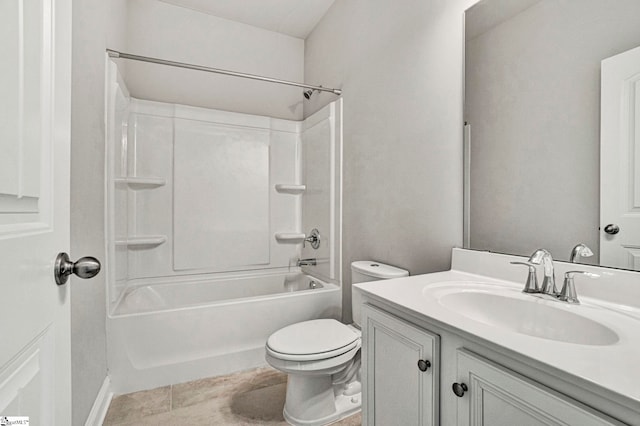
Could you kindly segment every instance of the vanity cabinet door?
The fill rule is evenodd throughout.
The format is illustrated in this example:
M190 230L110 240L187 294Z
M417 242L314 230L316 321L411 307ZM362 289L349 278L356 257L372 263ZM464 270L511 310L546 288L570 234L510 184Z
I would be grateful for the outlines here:
M383 426L396 425L411 426L439 424L439 405L438 401L439 377L439 336L425 331L378 309L365 304L362 309L363 345L362 349L363 415L363 424Z
M568 425L583 426L624 425L615 420L559 393L514 372L482 358L464 349L458 349L457 354L457 380L455 388L453 383L442 388L449 391L447 397L457 398L457 426L463 426L529 426Z

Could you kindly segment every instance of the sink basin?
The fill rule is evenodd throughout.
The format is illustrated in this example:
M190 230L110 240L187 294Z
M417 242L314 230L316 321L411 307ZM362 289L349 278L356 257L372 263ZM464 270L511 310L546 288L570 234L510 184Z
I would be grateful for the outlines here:
M586 345L611 345L619 340L617 333L605 325L571 311L575 309L585 309L579 306L566 306L559 302L552 301L522 293L511 289L507 290L498 288L486 289L482 286L464 285L453 286L449 285L437 290L434 295L442 306L475 321L513 332L550 340Z

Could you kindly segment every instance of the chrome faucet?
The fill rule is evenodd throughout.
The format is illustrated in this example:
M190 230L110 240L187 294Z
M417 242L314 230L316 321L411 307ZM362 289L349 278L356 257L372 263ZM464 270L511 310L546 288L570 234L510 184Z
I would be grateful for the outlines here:
M317 265L317 261L316 258L309 258L305 259L298 259L297 261L297 265L298 267L307 266L313 266Z
M558 293L557 286L556 288L553 260L550 252L545 249L538 249L529 257L529 262L537 265L544 264L544 279L539 293L550 295L555 297Z
M570 258L570 262L573 263L577 263L577 259L581 257L588 257L593 256L593 253L589 247L582 243L580 243L573 248L571 252Z

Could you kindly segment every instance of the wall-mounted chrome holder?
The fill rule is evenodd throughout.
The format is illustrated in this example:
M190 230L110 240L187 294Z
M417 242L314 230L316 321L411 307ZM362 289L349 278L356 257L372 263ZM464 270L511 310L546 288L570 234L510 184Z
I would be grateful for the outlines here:
M304 239L303 243L303 247L305 247L306 241L310 243L312 248L317 250L320 246L320 234L318 230L319 229L313 228L309 236Z

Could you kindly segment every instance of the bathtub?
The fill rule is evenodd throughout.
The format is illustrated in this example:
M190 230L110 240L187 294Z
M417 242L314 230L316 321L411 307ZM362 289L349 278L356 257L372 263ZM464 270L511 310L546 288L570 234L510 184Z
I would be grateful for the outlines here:
M109 372L112 392L120 394L224 374L264 365L264 345L269 335L280 328L296 322L319 318L340 318L341 306L341 287L304 274L274 273L263 273L212 280L196 280L137 286L126 289L107 320Z

